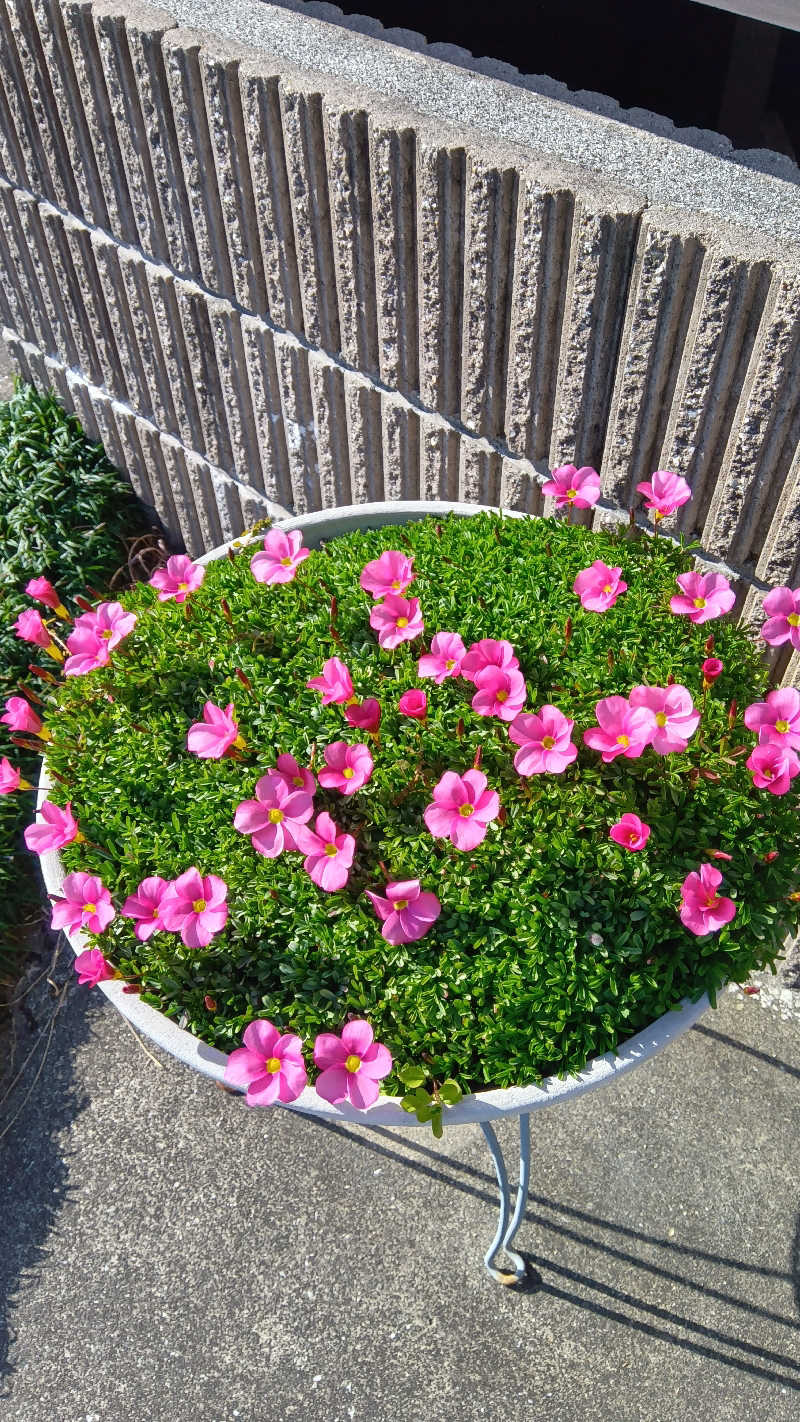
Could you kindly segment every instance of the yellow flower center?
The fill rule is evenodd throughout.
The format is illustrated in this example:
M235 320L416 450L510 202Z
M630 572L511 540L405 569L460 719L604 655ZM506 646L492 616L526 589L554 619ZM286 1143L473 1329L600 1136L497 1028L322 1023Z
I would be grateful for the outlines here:
M199 914L205 911L207 906L206 900L202 898L199 898L193 901L192 907L194 912Z
M448 671L452 670L456 663L454 659L450 659L445 662L445 669Z
M303 784L304 784L303 777L298 775L292 779L292 783L296 786L302 788Z
M800 614L794 613L788 614L787 621L791 627L798 627L800 624Z
M399 580L394 580L391 584L392 590L397 591L401 590L402 586L402 582Z
M606 584L602 590L604 594L612 594L613 589L611 584Z
M617 743L625 748L627 748L630 744L629 737L624 734L617 737Z
M112 629L103 629L100 635L104 639L109 640L113 634Z
M326 843L324 852L327 856L332 857L336 856L338 850L335 844L331 843Z
M396 626L401 629L407 628L408 624L408 618L404 617L397 618Z
M188 583L184 582L178 583L178 591L184 592L189 590Z
M569 499L574 499L577 495L578 490L572 488L567 490L566 497Z
M88 913L92 914L96 913L97 909L96 904L92 902L84 903L83 910Z
M344 1064L346 1070L350 1073L356 1073L359 1069L361 1065L361 1060L355 1053L347 1056Z
M655 716L656 724L660 727L666 726L667 721L667 715L663 712L658 712Z
M269 810L268 815L269 822L276 825L282 822L284 815L283 811L278 808L273 808Z
M547 735L542 738L542 744L543 748L550 750L555 744L555 739L551 736Z
M707 896L705 906L708 909L713 909L718 905L719 901L718 896L714 893Z
M775 730L782 734L784 734L788 732L790 728L789 722L785 720L780 720L775 723Z
M706 605L706 601L703 597L698 597L693 600L693 606L697 609L703 609Z
M407 908L408 904L408 899L395 900L393 907L395 911L401 911Z
M153 910L152 917L155 921L159 916L159 908L156 906Z
M265 1065L266 1070L268 1073L273 1075L278 1073L281 1068L281 1060L273 1056L266 1060Z
M459 815L465 818L469 817L473 814L474 806L467 803L465 803L459 806Z
M765 778L769 780L773 778L774 772L770 767L766 767L762 769L762 773Z
M629 841L629 844L633 844L637 842L638 836L636 830L631 830L628 837Z
M496 696L496 700L501 703L505 702L508 697L508 692L502 689L497 691Z
M354 774L353 768L348 766L343 769L342 774L343 778L348 780L353 778Z
M292 561L290 557L285 557L280 560L281 566L287 567L291 566Z

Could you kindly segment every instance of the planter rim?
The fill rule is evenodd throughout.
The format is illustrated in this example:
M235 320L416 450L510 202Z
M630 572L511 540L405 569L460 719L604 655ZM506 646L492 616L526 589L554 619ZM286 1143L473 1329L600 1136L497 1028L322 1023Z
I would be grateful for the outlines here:
M560 1102L612 1081L652 1057L691 1027L710 1006L706 993L694 1003L686 1000L622 1044L617 1050L592 1059L576 1077L547 1077L538 1085L488 1090L466 1096L456 1105L445 1110L444 1123L450 1125L489 1122L508 1115L525 1114ZM435 514L455 513L464 517L488 511L516 518L531 517L525 513L481 505L439 501L412 501L340 507L281 520L277 527L303 530L308 546L356 529L398 524ZM126 992L122 981L115 979L98 984L104 995L137 1030L180 1062L222 1084L228 1055L200 1040L133 993ZM402 1110L399 1097L380 1096L372 1107L360 1112L347 1103L335 1106L323 1100L312 1087L306 1087L299 1097L284 1108L319 1117L369 1126L421 1128L416 1117ZM41 868L47 894L60 894L65 874L59 853L51 850L40 857ZM194 560L202 565L226 555L228 547L239 548L259 540L260 534L244 534ZM53 785L44 756L37 791L36 814ZM64 932L76 956L90 944L84 932Z

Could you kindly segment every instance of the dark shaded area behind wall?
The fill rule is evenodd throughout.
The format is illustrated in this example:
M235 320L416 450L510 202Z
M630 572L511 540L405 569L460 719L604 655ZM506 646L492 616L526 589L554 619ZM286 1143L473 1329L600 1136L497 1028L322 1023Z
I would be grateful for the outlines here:
M724 133L738 148L771 148L798 160L800 151L800 33L736 16L687 0L526 0L446 0L435 6L428 0L364 0L359 4L338 2L347 15L367 13L387 26L418 30L429 42L461 45L477 57L486 56L512 64L524 74L546 74L574 90L587 89L611 96L625 108L641 107L666 116L680 127L698 127Z

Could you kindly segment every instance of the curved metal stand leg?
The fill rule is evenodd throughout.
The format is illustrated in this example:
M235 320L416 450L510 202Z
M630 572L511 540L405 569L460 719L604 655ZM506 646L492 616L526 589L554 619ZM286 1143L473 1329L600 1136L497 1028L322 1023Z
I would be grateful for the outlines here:
M519 1284L527 1275L527 1267L524 1258L511 1247L521 1221L528 1195L530 1172L530 1137L529 1118L527 1114L519 1116L520 1144L520 1159L518 1187L513 1216L510 1210L510 1190L507 1172L501 1149L494 1131L490 1125L481 1122L481 1127L490 1150L495 1167L500 1193L500 1216L496 1233L491 1245L484 1258L485 1268L496 1281L505 1285ZM514 1267L514 1273L496 1268L494 1262L501 1249L505 1250Z

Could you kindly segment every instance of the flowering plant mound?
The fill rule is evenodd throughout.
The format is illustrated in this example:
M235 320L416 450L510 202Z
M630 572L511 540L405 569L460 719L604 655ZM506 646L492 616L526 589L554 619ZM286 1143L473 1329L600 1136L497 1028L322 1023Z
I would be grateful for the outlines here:
M61 681L45 712L52 803L70 814L51 817L47 835L61 837L71 892L59 918L98 931L89 943L144 998L232 1057L231 1075L256 1103L293 1099L306 1081L324 1097L365 1107L382 1091L399 1095L411 1084L429 1114L463 1091L532 1083L549 1074L574 1072L680 1003L772 963L797 920L799 692L769 692L763 640L725 615L732 601L717 573L695 577L691 552L631 528L601 534L554 519L528 520L481 514L352 533L306 552L293 532L209 563L201 580L183 566L171 597L163 585L139 586L121 599L135 623L102 664ZM565 488L593 490L586 471Z

